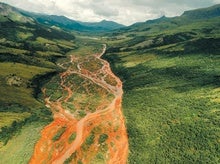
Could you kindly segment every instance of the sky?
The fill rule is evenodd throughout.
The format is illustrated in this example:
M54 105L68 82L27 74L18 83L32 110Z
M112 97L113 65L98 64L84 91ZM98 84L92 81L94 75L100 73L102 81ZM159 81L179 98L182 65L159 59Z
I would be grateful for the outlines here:
M87 22L97 22L103 20L109 20L117 22L126 25L130 25L137 22L143 22L147 20L158 18L164 15L168 17L178 16L182 14L184 11L198 8L207 7L211 6L215 4L220 4L220 0L0 0L0 2L4 2L13 6L29 11L48 14L53 15L63 15L69 18L76 20Z

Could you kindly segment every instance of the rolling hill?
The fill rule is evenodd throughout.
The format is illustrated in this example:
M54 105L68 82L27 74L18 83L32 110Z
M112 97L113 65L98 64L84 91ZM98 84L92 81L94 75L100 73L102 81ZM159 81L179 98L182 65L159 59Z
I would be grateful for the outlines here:
M219 163L220 157L220 144L219 140L220 128L220 96L220 64L220 15L219 13L220 5L216 5L211 7L197 10L187 11L181 16L172 18L162 17L158 19L135 24L131 26L107 34L108 49L105 57L111 64L113 70L123 81L124 92L123 107L127 122L130 150L129 163Z
M69 33L63 31L50 28L41 25L31 18L23 15L18 12L17 9L1 3L0 8L0 65L1 69L0 74L0 88L1 92L0 101L0 153L1 163L27 163L32 154L34 146L40 135L40 130L52 120L52 112L46 108L42 99L41 90L41 86L49 80L53 76L59 73L62 70L56 65L56 61L65 57L66 53L76 48L75 41L75 36Z

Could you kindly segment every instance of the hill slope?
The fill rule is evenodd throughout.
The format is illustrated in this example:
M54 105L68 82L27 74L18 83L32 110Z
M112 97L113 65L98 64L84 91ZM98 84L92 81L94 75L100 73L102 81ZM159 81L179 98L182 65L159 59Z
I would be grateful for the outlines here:
M61 30L57 30L46 27L39 24L31 18L21 14L17 9L1 3L0 6L0 58L0 88L1 92L0 103L0 154L1 162L6 163L27 163L32 154L35 142L38 140L41 129L52 120L52 113L45 106L40 93L41 86L49 80L53 76L60 72L60 68L56 67L56 61L66 56L66 53L76 48L74 36Z
M163 17L159 19L136 24L127 28L116 31L107 38L109 48L105 57L111 64L114 71L123 80L124 90L123 108L127 121L130 149L129 163L219 163L220 155L220 145L219 141L220 127L219 117L220 111L220 64L220 15L212 14L219 10L219 5L209 8L187 12L197 17L186 17L186 13L179 17L171 18ZM199 15L207 14L203 20Z
M182 17L186 17L190 19L203 19L210 18L219 17L220 13L220 4L216 5L214 5L214 6L202 9L193 10L191 11L187 11L183 13Z

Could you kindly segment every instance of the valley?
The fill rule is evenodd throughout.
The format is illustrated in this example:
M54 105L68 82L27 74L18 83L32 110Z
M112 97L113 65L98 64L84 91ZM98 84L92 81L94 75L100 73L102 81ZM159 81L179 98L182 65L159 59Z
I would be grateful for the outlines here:
M94 23L75 21L63 16L49 15L27 12L0 2L0 144L0 163L16 164L21 163L29 163L33 164L44 163L66 164L70 163L85 164L89 163L93 164L116 163L122 164L181 163L211 163L216 164L220 162L220 64L220 5L215 5L207 8L185 11L182 15L174 17L163 16L157 19L140 22L127 26L104 20L100 22Z
M92 54L83 58L78 56L78 58L73 55L70 56L70 61L58 64L66 70L66 71L60 74L60 87L64 90L60 90L62 96L57 99L50 100L54 93L51 95L47 93L47 88L43 89L43 91L45 98L46 106L50 107L53 113L54 121L43 129L41 133L42 137L35 146L35 151L29 163L75 163L80 161L83 163L95 163L99 162L104 163L116 163L114 162L126 163L128 152L127 136L123 116L121 111L122 87L122 83L111 71L109 64L100 57L105 53L106 45L104 45L103 51L98 54ZM87 69L86 66L92 60L96 60L96 62L92 69ZM81 84L78 84L77 79L81 81ZM109 77L110 82L105 78ZM95 102L91 101L96 98Z

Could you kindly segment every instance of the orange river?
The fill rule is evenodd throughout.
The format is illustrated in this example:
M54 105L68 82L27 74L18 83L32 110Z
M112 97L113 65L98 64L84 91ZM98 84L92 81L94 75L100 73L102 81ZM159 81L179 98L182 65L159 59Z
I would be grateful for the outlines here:
M82 62L87 60L86 57L80 63L74 55L71 56L66 67L64 63L59 65L67 71L60 74L60 86L65 94L60 98L55 101L50 100L50 96L46 96L47 88L42 89L45 96L45 103L48 108L50 108L53 113L54 120L41 131L41 137L35 146L33 154L29 162L31 164L44 164L51 163L55 164L72 163L98 163L119 164L123 164L127 163L128 151L128 139L126 130L124 117L123 117L121 105L123 92L122 87L122 83L119 78L112 73L109 63L100 57L105 53L106 45L103 45L103 51L99 54L91 54L90 60L95 60L100 63L101 67L93 72L83 67ZM76 92L71 85L67 85L67 78L74 75L89 81L90 85L96 85L104 93L111 94L112 98L107 100L107 96L103 96L99 104L94 106L94 112L89 112L87 111L84 117L80 118L66 108L62 103L70 103L75 101L70 99L74 94ZM100 134L105 134L106 137L101 141ZM92 142L88 144L89 135ZM76 137L72 137L72 142L70 138L74 133ZM59 133L60 133L56 139L53 137ZM94 104L89 103L89 107ZM74 63L76 67L73 67Z

